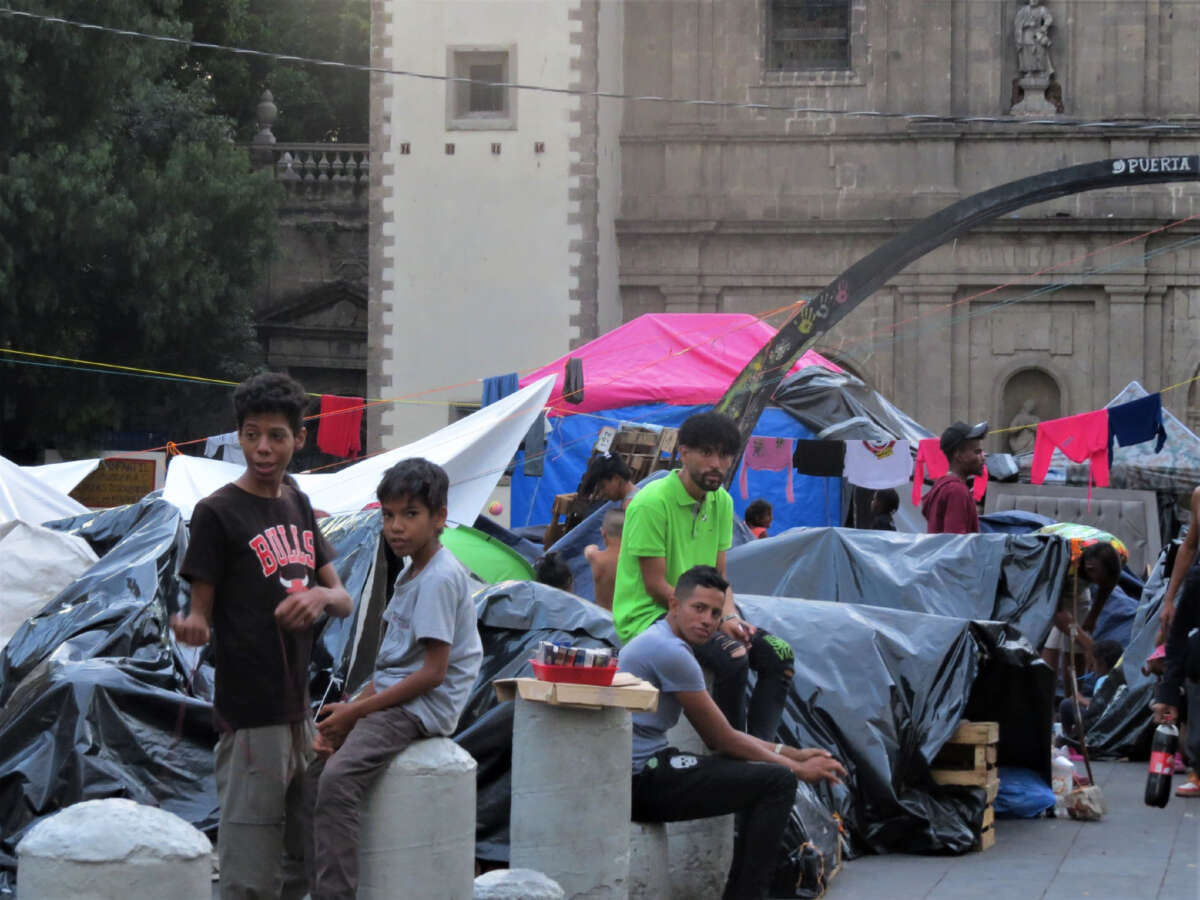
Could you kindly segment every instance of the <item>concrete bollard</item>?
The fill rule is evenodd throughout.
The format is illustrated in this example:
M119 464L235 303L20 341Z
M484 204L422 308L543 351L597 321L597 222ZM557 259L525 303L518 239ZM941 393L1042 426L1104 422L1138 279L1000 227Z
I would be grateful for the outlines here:
M666 827L663 823L645 823L633 822L630 826L630 859L629 900L660 900L671 896L669 877L669 845Z
M527 869L498 869L476 877L474 885L474 900L564 900L564 891L557 883L542 873Z
M629 828L631 812L631 715L628 709L612 707L584 709L550 705L517 697L514 723L510 839L510 866L544 872L561 885L567 898L600 898L622 900L627 897L629 870Z
M667 823L670 890L668 896L674 900L721 900L732 862L734 837L734 815ZM682 751L699 755L710 752L685 715L681 716L676 726L667 733L668 744Z
M21 897L81 900L212 900L212 845L203 833L170 812L125 799L113 798L80 802L35 825L18 845L18 887Z
M471 900L473 893L475 847L476 763L469 754L450 739L439 737L416 741L394 759L367 792L361 817L359 900L392 900L400 890L406 896L443 898L447 900Z

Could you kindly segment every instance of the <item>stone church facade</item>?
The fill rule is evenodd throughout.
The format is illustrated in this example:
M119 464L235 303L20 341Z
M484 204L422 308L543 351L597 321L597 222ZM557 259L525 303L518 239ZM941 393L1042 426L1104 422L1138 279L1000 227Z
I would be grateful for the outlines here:
M576 326L557 338L563 349L604 329L608 296L615 296L620 320L659 310L769 313L816 293L845 268L921 218L978 192L1029 175L1094 160L1191 154L1200 135L1200 6L1166 2L919 2L915 0L567 0L575 26L560 45L521 49L521 55L563 53L579 84L612 84L629 94L734 100L786 110L606 100L569 118L577 139L616 166L567 174L560 190L581 203L594 234L615 230L615 247L584 240L573 260L572 294L558 298ZM957 418L1007 424L1029 403L1040 419L1102 406L1132 379L1154 390L1200 375L1200 217L1200 185L1173 184L1091 192L1044 202L982 225L909 266L851 314L817 346L935 431ZM388 316L420 298L384 294L373 266L369 300L374 378L386 361ZM798 107L919 113L950 117L1027 116L1020 124L943 122L791 112ZM1165 393L1165 405L1194 426L1200 423L1200 386ZM1041 120L1056 115L1110 125L1064 126ZM1173 128L1123 128L1137 119L1170 120ZM399 139L393 121L391 137L376 129L374 152ZM603 110L620 109L615 127L601 125ZM390 191L380 169L371 188ZM372 219L372 233L386 238L387 229ZM449 362L440 384L456 380ZM377 13L398 4L377 0ZM505 43L500 21L493 44ZM999 435L990 449L1008 449Z

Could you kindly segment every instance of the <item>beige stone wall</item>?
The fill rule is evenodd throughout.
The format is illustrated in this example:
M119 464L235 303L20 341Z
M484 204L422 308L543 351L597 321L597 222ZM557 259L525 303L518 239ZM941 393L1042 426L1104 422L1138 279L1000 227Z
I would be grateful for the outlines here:
M1193 153L1200 133L1200 5L1163 3L1046 2L1056 21L1052 56L1063 90L1064 114L1079 117L1175 117L1188 126L1179 132L1133 133L1114 128L923 124L889 120L637 103L627 105L621 143L623 201L619 223L621 296L626 320L647 311L713 310L767 312L819 291L845 268L921 218L982 190L1040 172L1105 158ZM1200 363L1200 247L1143 258L1200 232L1200 219L1151 237L1139 235L1200 212L1200 185L1183 184L1091 192L1039 204L994 221L917 261L846 318L818 347L860 373L930 428L939 429L954 418L1007 420L1031 369L1046 373L1066 414L1095 408L1134 378L1153 390L1194 376ZM684 3L630 0L625 7L625 84L629 92L797 105L961 115L1006 115L1012 99L1016 57L1010 30L1018 2L946 3L887 0L853 3L851 72L780 74L764 71L767 0ZM1180 416L1200 403L1181 389L1163 397Z

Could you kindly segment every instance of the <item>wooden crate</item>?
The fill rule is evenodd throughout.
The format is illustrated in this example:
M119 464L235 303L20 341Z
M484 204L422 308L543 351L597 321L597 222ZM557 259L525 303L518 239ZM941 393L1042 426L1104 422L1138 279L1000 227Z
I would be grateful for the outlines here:
M994 722L969 722L963 721L934 761L931 774L936 784L984 788L987 803L974 849L984 851L995 844L994 821L994 802L999 786L997 746L999 737L999 725Z
M657 430L638 428L626 428L616 433L611 442L610 452L621 457L631 468L633 482L639 481L658 469L671 467L677 457L678 433L676 429L668 428Z

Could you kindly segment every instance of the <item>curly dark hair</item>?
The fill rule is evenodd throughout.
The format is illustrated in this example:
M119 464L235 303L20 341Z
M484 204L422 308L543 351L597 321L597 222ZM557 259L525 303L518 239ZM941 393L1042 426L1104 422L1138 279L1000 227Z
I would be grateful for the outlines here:
M724 455L734 455L742 448L741 435L734 420L728 416L712 411L692 415L683 422L678 432L678 443L683 446L698 450L711 450Z
M247 416L255 414L281 414L286 417L293 433L298 433L302 427L303 415L310 399L304 389L296 380L285 374L267 372L250 377L237 386L232 397L238 430L240 430Z
M618 476L627 481L632 479L632 471L626 462L618 456L597 454L590 459L579 486L579 493L583 498L592 496L601 483L614 476Z

